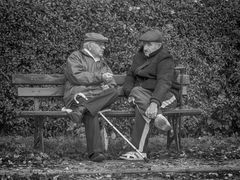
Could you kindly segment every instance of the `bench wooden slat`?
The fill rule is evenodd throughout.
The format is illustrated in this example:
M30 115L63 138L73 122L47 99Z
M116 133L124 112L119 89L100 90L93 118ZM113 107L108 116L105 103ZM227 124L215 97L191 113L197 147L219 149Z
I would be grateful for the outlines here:
M23 97L62 97L64 93L64 87L62 86L58 86L60 87L55 87L39 88L27 88L29 87L22 88L18 88L18 96Z
M17 116L20 117L37 117L41 116L58 117L66 117L67 115L67 113L63 111L19 111L21 112L17 112ZM184 115L196 115L201 114L201 110L199 109L175 109L173 110L168 110L163 112L164 115L177 115L175 114ZM104 114L109 117L133 117L134 115L134 110L132 109L128 111L114 110L112 110L108 112L105 112Z
M39 85L43 84L50 85L60 85L64 84L65 80L64 74L14 74L12 77L12 82L13 84L28 85L30 84L35 85Z
M57 86L59 87L54 87L38 88L34 88L24 87L26 88L19 87L18 90L18 96L21 97L62 97L64 94L64 87L62 86ZM122 87L119 87L118 90L119 96L123 96L124 95L122 89Z
M12 83L16 85L63 85L65 81L65 78L63 74L14 74L12 77ZM122 85L124 83L125 77L126 75L124 74L122 75L114 75L115 80L118 85Z
M65 81L65 78L63 74L14 74L12 77L12 83L16 85L63 85ZM179 74L178 78L177 79L178 82L184 85L186 85L190 84L190 82L189 75L183 74ZM118 85L122 85L124 82L126 75L124 74L120 75L114 75L115 80ZM180 70L183 68L181 67L176 67L175 70Z
M16 85L63 85L65 81L64 75L62 74L14 74L12 77L12 83ZM184 85L186 85L190 84L190 82L189 75L183 74L182 76L182 74L178 76L177 81L178 82ZM124 82L126 76L125 74L123 75L114 75L115 80L118 85L122 85Z

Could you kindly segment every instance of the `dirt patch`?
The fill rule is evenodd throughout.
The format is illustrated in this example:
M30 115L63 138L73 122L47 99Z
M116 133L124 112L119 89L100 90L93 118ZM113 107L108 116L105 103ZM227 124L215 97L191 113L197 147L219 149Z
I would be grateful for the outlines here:
M83 161L65 160L56 164L46 167L22 166L7 168L0 168L0 177L8 177L8 179L24 178L29 179L79 179L83 178L110 179L117 179L138 178L136 179L152 178L173 179L185 179L183 178L191 179L204 178L202 177L213 179L235 179L240 178L240 160L233 160L221 162L213 161L202 161L194 159L179 158L181 159L167 160L152 160L147 163L139 161L139 162L120 161L120 160L115 161L111 160L100 163L96 163L88 161Z

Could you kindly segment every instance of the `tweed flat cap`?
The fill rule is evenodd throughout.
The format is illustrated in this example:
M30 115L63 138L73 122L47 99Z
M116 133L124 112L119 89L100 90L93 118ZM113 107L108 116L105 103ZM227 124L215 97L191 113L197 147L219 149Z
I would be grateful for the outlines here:
M163 37L161 32L158 30L152 30L148 31L141 35L142 36L138 39L141 41L148 42L161 42L163 41Z
M107 38L102 35L98 33L90 32L92 33L86 33L84 39L84 41L89 41L104 42L108 42L108 38Z

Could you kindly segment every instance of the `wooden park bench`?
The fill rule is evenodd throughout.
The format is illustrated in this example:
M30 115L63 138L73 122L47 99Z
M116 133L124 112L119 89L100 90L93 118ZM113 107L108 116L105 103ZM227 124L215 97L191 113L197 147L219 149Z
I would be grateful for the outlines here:
M30 117L34 118L35 122L34 143L34 148L44 152L43 132L44 119L54 117L54 118L67 117L67 113L61 110L53 111L48 110L46 111L40 109L41 103L43 98L48 98L50 102L54 98L63 97L63 88L65 79L63 74L16 74L12 76L12 83L18 86L17 92L19 97L26 98L31 98L34 102L34 110L28 111L17 111L16 113L17 117L23 117L27 118ZM183 116L192 116L201 114L201 109L187 108L183 100L183 99L187 97L187 87L190 83L189 75L186 74L186 68L182 66L179 66L174 69L178 74L178 81L181 85L180 94L180 106L175 109L171 110L164 111L163 114L167 116L173 128L173 136L169 131L167 134L167 148L169 149L171 143L174 139L176 143L176 147L178 151L181 149L181 125ZM134 117L134 110L112 110L105 113L106 116L111 117ZM113 75L119 87L118 89L120 97L123 97L122 85L124 82L126 75Z

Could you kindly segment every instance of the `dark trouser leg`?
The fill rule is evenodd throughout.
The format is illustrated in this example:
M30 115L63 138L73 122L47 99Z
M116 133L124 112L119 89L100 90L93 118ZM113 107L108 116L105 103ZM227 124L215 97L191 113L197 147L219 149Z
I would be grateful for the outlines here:
M135 122L133 126L132 137L132 142L135 147L141 152L145 152L147 151L147 147L149 132L150 124L148 123L146 123L146 121L143 117L141 113L139 112L138 108L136 108L135 113Z
M79 104L77 104L74 100L72 103L70 107L73 111L73 112L69 114L69 116L72 120L73 122L77 123L81 123L82 118L86 108L94 117L100 110L101 110L107 107L112 103L115 101L118 96L118 92L116 89L112 88L110 89L104 90L104 91L97 95L90 98L88 99L90 100L81 100L83 101Z
M84 105L93 116L95 115L101 110L107 107L115 101L118 96L118 93L116 89L112 88L104 91L100 94L88 100Z
M100 131L99 122L97 113L101 110L105 108L115 101L115 100L118 96L117 90L115 89L107 89L100 94L88 100L84 106L90 111L86 113L83 118L84 120L85 128L87 143L87 150L89 155L93 154L91 153L102 152L104 150L101 138Z
M146 152L147 150L147 146L149 134L150 124L150 119L149 119L145 116L144 115L145 111L149 105L151 94L151 92L140 87L135 87L131 92L131 94L129 94L135 98L135 103L136 103L138 107L135 107L135 122L133 126L132 138L132 142L137 149L141 152Z
M93 153L99 152L103 152L103 145L101 140L100 131L98 115L94 116L93 117L90 113L86 113L83 118L83 123L84 121L86 135L87 145L87 150L89 155L91 155Z
M131 92L131 94L129 94L135 98L135 102L139 108L136 107L135 114L135 122L133 127L132 138L132 142L135 146L137 148L142 152L146 152L147 150L148 136L149 138L150 119L147 118L144 114L146 110L150 103L150 98L152 93L149 91L140 87L135 87ZM166 96L166 100L173 96L173 94L169 93ZM173 107L170 105L176 104L176 101L175 101L170 104L166 107ZM165 102L166 101L162 102L165 103Z

